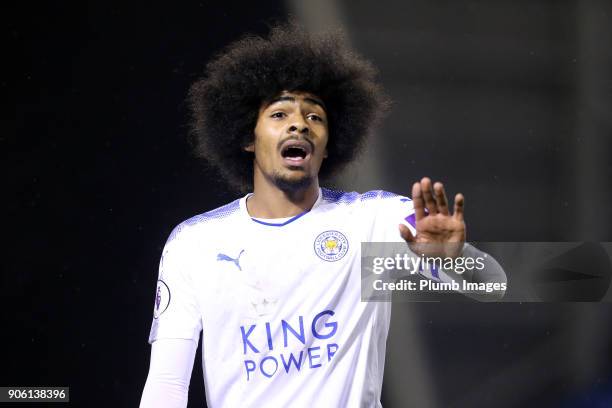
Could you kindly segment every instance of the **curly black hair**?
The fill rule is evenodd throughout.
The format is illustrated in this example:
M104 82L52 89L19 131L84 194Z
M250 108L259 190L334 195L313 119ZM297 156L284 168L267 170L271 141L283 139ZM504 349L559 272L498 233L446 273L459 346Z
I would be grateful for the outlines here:
M324 179L334 174L355 158L363 147L366 137L388 106L388 100L376 78L376 72L372 64L350 49L343 33L339 30L311 36L305 29L294 22L273 26L268 38L248 36L232 44L207 65L205 75L190 87L188 102L192 116L190 127L195 156L205 159L216 168L231 186L241 191L253 189L253 153L245 152L244 147L253 142L255 126L261 104L284 91L299 91L313 93L325 102L329 126L328 157L324 160L319 176Z

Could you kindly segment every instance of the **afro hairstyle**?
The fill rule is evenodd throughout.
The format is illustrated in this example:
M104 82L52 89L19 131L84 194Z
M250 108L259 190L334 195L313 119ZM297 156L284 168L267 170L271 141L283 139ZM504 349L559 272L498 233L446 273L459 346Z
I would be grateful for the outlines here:
M328 156L323 162L319 175L324 180L336 173L355 158L364 146L366 138L388 107L388 99L376 79L376 70L368 61L351 50L341 31L332 31L312 36L302 27L294 22L272 26L268 38L248 36L231 44L206 66L204 76L191 85L187 102L191 111L190 134L195 156L204 159L219 171L232 188L244 192L253 189L253 153L244 151L245 147L254 141L254 130L262 103L286 91L309 92L321 98L325 103L329 129Z

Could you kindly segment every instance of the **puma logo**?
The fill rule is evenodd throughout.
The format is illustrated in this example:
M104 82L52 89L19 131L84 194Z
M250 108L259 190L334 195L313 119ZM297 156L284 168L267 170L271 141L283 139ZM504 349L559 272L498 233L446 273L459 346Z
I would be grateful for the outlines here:
M225 254L221 253L220 252L217 256L217 261L228 261L232 262L237 266L240 271L242 271L241 267L239 263L240 258L245 251L243 249L236 258L233 258Z

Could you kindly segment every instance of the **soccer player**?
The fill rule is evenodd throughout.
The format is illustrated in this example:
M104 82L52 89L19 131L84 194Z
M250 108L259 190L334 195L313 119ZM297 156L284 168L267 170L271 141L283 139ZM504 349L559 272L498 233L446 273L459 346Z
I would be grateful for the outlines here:
M464 197L457 193L451 212L443 185L424 178L412 185L412 199L379 190L362 194L335 191L319 186L319 179L335 173L356 156L387 103L370 64L347 47L338 33L312 37L293 24L273 28L268 38L249 37L237 42L207 66L206 75L191 87L190 98L197 151L218 169L229 185L249 193L222 207L188 219L173 230L162 252L150 339L152 347L150 368L140 407L184 407L200 333L207 402L210 407L380 407L386 341L390 319L390 302L361 302L360 243L368 241L455 244L456 250L439 255L454 257L481 252L465 243ZM495 265L465 279L481 282L506 281L504 271Z

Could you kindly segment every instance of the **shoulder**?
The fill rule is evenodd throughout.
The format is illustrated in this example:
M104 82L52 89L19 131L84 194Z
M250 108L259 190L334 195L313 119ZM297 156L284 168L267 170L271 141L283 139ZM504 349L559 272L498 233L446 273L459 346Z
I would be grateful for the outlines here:
M382 190L373 190L362 193L354 192L346 192L332 189L322 188L322 204L333 205L350 205L375 208L404 203L411 203L411 199L394 193Z
M321 205L327 211L340 211L347 212L357 217L361 220L373 220L377 222L387 223L395 225L397 221L406 222L414 226L414 208L412 200L405 196L382 190L374 190L363 193L338 191L329 189L322 189L322 201Z
M173 246L187 244L196 240L202 240L207 236L214 235L219 230L236 219L240 209L240 198L236 200L212 210L196 215L187 219L176 226L170 234L166 242L166 246Z

